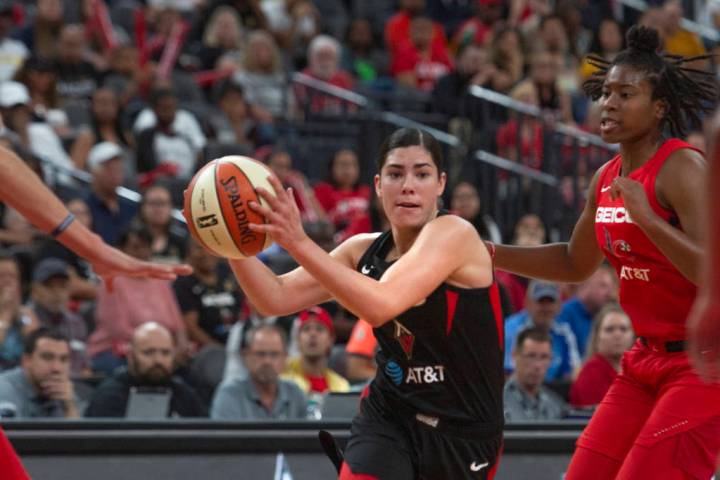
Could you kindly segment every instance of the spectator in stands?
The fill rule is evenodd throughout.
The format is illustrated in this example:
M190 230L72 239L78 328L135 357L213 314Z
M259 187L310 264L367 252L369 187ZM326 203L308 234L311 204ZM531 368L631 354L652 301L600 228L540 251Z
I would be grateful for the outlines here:
M529 328L520 332L513 344L512 355L517 368L505 385L503 395L505 418L506 422L547 421L560 419L564 417L567 409L565 402L554 392L542 385L553 356L552 341L546 330L535 328Z
M209 253L196 241L190 240L186 260L193 268L193 274L178 278L174 284L174 291L183 315L189 338L201 348L208 345L225 345L231 328L240 318L243 296L231 272L226 265L221 265L219 258Z
M271 143L274 135L271 124L257 125L251 115L251 109L245 97L244 87L235 79L231 78L223 82L219 91L217 103L220 108L209 120L213 130L215 139L219 143L246 147L250 150L254 150L258 145Z
M600 402L621 369L621 360L624 352L631 348L634 340L634 335L630 319L618 304L608 304L596 316L590 337L586 361L572 385L570 391L570 403L576 407L596 406Z
M288 359L282 378L296 383L305 394L333 392L349 392L349 384L347 380L328 367L328 360L335 341L335 337L332 319L326 310L316 306L301 312L298 317L298 326L297 339L299 355Z
M154 321L166 327L174 336L177 348L176 357L179 364L184 364L187 360L188 350L187 333L178 304L170 284L162 279L118 277L114 280L112 293L103 288L99 288L95 315L96 329L91 335L88 342L88 352L93 370L110 375L117 367L126 365L126 353L135 328L144 323ZM125 253L133 257L146 261L151 260L152 236L145 228L131 228L120 237L118 247Z
M345 349L346 351L346 377L352 384L363 383L372 380L375 376L377 369L377 365L375 361L375 357L378 347L377 341L374 336L373 330L371 325L362 319L358 319L355 324Z
M510 26L519 28L527 35L534 35L543 17L550 15L553 11L553 3L549 0L510 0L508 22Z
M501 242L502 237L499 229L496 223L491 216L483 212L480 196L476 186L469 182L465 181L460 181L453 189L451 195L450 207L451 211L472 224L476 229L482 238L496 243Z
M20 270L17 260L8 251L0 251L0 370L5 370L17 366L20 362L23 353L24 339L34 330L38 328L38 321L33 312L22 306L21 283Z
M520 332L528 328L533 328L541 330L549 334L552 340L552 360L545 371L545 380L550 381L562 381L571 379L581 364L576 338L568 324L559 323L556 319L561 307L558 285L552 283L532 281L529 286L525 309L507 318L505 322L505 370L507 374L516 370L515 359L511 352L514 344Z
M288 85L287 77L284 71L281 53L271 35L264 31L254 31L248 36L246 52L242 64L242 68L234 74L234 79L243 86L245 97L251 108L252 116L261 123L272 123L275 118L282 118L291 105L294 109L295 101L290 96L292 92Z
M287 353L287 339L285 331L275 325L261 325L248 331L242 355L249 374L249 378L231 378L219 386L212 401L211 418L219 420L254 420L259 421L276 419L281 420L306 418L306 398L298 386L294 383L279 378L285 364Z
M308 67L302 73L336 87L348 90L353 89L353 82L350 74L340 68L341 45L338 41L327 35L319 35L312 40L308 48ZM347 109L351 109L351 105L336 98L319 92L313 91L302 85L296 85L295 94L299 108L312 113L337 114L343 113Z
M217 61L221 56L228 57L239 63L245 48L244 40L245 34L238 11L229 6L219 6L211 15L203 33L201 46L198 50L199 61L204 69L209 70L216 68Z
M501 27L494 35L491 45L492 60L500 72L504 73L507 77L507 83L509 87L502 91L508 91L523 78L525 69L526 57L524 43L524 39L521 31L517 29L508 27Z
M144 192L136 222L146 228L151 234L153 238L152 247L152 260L156 262L181 263L185 256L189 237L186 226L174 219L172 215L173 205L170 190L162 185L153 185Z
M577 92L579 86L578 69L578 62L572 51L565 26L561 17L554 14L542 18L537 35L541 48L546 51L556 64L555 78L553 82L549 77L549 72L542 62L536 65L531 61L531 75L540 95L541 107L556 110L563 108L562 104L555 106L551 98L550 87L554 84L557 90L566 94L572 94ZM566 117L563 121L571 121L571 117ZM538 51L535 55L541 54ZM567 100L569 105L569 97Z
M198 32L195 38L199 38L204 31L209 20L217 9L227 5L237 12L240 17L242 26L246 31L257 30L267 30L269 25L265 14L261 6L261 2L256 0L210 0L205 2L208 6L202 10L200 18L196 25L196 28Z
M86 196L85 200L90 209L94 231L108 244L115 245L120 235L128 226L137 213L138 208L135 203L118 195L117 190L125 181L123 151L118 145L110 142L103 142L94 146L88 155L87 166L92 175L91 189Z
M43 235L41 231L32 226L29 221L16 210L10 207L6 206L2 215L2 228L0 228L0 244L2 247L9 248L16 252L33 252L36 250L37 240Z
M172 335L168 329L156 322L147 322L137 327L133 333L128 353L128 368L120 370L97 387L85 412L85 417L125 417L131 389L151 388L155 391L164 390L171 393L167 417L207 417L207 410L194 390L178 377L173 376L175 353L175 344Z
M54 165L60 168L69 169L74 167L70 157L65 150L59 137L49 124L34 116L31 107L31 100L28 90L23 84L12 81L0 83L0 110L5 126L19 136L21 145L34 155L48 163L43 167L48 174L46 179L50 179L51 184L59 183L70 184L70 178L65 174L60 174L51 171L50 166Z
M472 43L462 46L457 55L456 69L439 79L432 90L432 101L434 110L448 115L452 117L465 117L473 119L481 119L482 108L487 108L486 104L468 93L468 87L473 86L478 86L502 92L509 87L509 77L492 63L487 49L478 45Z
M704 133L702 131L694 130L688 133L686 140L689 144L703 152L708 152L707 140Z
M429 18L424 16L415 16L412 20L410 26L410 40L404 41L396 49L391 61L391 73L398 83L403 86L417 89L424 92L430 92L440 78L452 70L452 63L446 46L437 45L432 42L433 24Z
M289 58L291 68L295 70L301 70L307 66L309 62L309 46L312 41L322 33L321 26L323 20L318 9L313 1L300 0L291 3L290 9L292 24L294 28L291 28L290 35L287 41L289 42L284 49L286 58Z
M0 3L0 82L6 81L12 79L15 73L22 65L25 60L30 54L28 48L21 42L9 36L14 26L13 12L15 2L12 0L2 0Z
M75 396L73 384L69 377L71 352L68 340L63 334L44 328L40 328L31 333L26 340L21 366L12 369L0 374L0 404L12 412L15 418L80 418L82 406Z
M571 328L577 340L580 355L584 356L587 347L594 316L607 304L618 301L618 281L614 270L609 265L603 264L592 275L579 286L574 296L563 304L562 309L557 319L559 323L565 324Z
M207 140L198 121L192 113L178 108L177 104L178 100L174 91L168 88L156 88L151 95L150 102L152 109L145 109L138 117L133 127L137 137L137 144L144 147L137 150L137 171L146 175L140 181L141 185L151 185L156 179L166 177L184 182L190 179L195 170L202 151L206 144Z
M36 117L48 123L60 137L67 137L73 132L66 112L59 108L56 63L50 60L32 55L25 62L13 78L27 87L31 100L30 105L33 112Z
M77 168L87 168L87 157L92 147L98 143L105 142L111 142L126 150L134 149L135 144L131 134L122 126L122 115L119 101L115 92L107 87L101 87L93 92L90 108L90 124L80 128L76 141L71 151L71 156ZM134 173L134 169L127 165L128 173Z
M156 73L156 64L152 61L141 65L139 52L136 46L129 44L117 46L110 54L110 68L103 80L103 86L112 89L121 107L134 107L140 109L145 103L141 97L150 84Z
M60 30L63 23L64 11L63 0L37 0L35 16L32 22L27 22L25 26L19 30L15 36L23 42L29 51L42 57L51 58L55 56L57 47Z
M90 99L93 91L98 87L99 74L91 62L85 60L85 51L87 43L84 26L70 24L62 27L60 34L57 48L56 67L58 76L57 81L57 91L60 103L64 105L74 102L82 102Z
M32 286L30 300L27 306L33 311L41 326L60 332L68 339L71 353L70 364L70 374L74 377L78 377L86 373L88 362L86 354L86 342L88 334L86 324L80 316L68 310L68 304L70 297L70 266L62 260L53 258L47 258L37 263L32 274Z
M625 42L622 25L613 18L607 18L602 20L597 31L595 33L591 44L589 48L589 53L599 56L608 61L612 61L617 54L625 48ZM586 57L581 66L580 74L583 81L591 76L598 69L589 63Z
M481 46L488 46L492 39L493 35L493 30L497 22L502 18L504 4L503 0L478 0L474 2L474 16L468 19L458 28L453 37L452 41L454 49L458 50L467 45L473 44Z
M389 74L389 58L386 52L377 46L374 38L369 20L362 18L355 18L350 23L344 44L343 54L341 63L342 69L350 73L357 82L369 84Z
M315 196L327 215L327 219L333 223L336 232L335 243L338 244L348 238L345 229L355 221L356 216L367 216L371 192L368 186L360 183L360 167L357 155L352 149L341 149L334 153L328 165L328 176L326 181L317 184L314 188Z
M541 120L535 117L517 114L513 112L509 121L499 127L496 136L497 149L500 156L534 169L541 169L543 156L543 125ZM517 101L535 106L539 106L538 92L533 83L528 80L524 80L513 88L510 97ZM509 195L506 178L502 178L500 184L502 195Z
M683 18L683 7L680 0L664 0L662 7L662 15L664 26L664 48L667 53L687 57L691 57L704 55L706 50L702 40L698 34L688 31L681 26L681 22ZM695 68L707 68L706 61L701 61L695 64Z
M391 57L395 57L397 50L402 44L411 40L410 26L412 19L419 15L423 15L426 5L424 0L400 0L400 10L388 20L385 25L384 32L385 46ZM443 50L447 50L447 41L443 27L440 24L433 22L431 28L431 49Z
M568 42L568 51L573 57L573 61L580 59L588 52L593 35L592 31L584 26L582 22L582 15L581 6L573 0L559 0L555 5L555 12L562 21Z
M267 158L266 164L275 174L285 187L292 187L294 196L302 217L303 221L315 221L325 218L325 212L315 196L314 192L304 174L298 170L292 168L292 158L288 152L282 149L275 149Z
M535 52L530 58L530 73L529 78L523 81L520 85L529 84L533 86L535 91L535 99L539 108L551 115L554 119L567 123L573 123L570 98L568 94L559 84L560 67L556 56L552 52L540 50ZM573 76L576 74L577 64L572 67Z

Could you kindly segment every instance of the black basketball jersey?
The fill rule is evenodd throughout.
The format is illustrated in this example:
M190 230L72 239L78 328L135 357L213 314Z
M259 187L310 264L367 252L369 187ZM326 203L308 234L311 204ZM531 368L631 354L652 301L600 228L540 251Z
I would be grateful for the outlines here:
M420 304L409 309L374 331L380 348L376 356L378 370L370 390L370 396L381 395L386 404L407 406L417 412L460 423L486 423L492 425L501 425L503 417L502 397L504 381L503 362L503 321L498 288L494 282L489 288L464 289L443 283ZM384 260L394 244L391 232L385 232L376 239L360 259L357 269L366 276L378 279L392 263Z

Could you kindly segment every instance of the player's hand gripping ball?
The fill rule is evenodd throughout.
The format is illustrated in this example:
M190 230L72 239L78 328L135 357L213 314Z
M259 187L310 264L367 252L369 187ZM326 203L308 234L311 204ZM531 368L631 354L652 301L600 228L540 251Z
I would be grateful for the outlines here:
M194 176L185 192L184 205L184 214L188 222L189 229L193 238L211 252L221 257L240 259L255 255L271 245L272 239L269 234L252 231L249 227L250 223L262 224L267 222L265 217L248 206L250 200L266 206L265 200L256 193L255 188L262 187L269 192L274 192L272 185L268 182L267 177L274 175L268 167L258 161L242 156L227 156L209 162Z

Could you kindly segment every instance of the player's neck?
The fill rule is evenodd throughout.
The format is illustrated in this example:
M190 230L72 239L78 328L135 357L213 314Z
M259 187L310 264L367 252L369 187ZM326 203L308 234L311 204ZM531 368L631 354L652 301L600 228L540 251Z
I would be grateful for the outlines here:
M653 157L662 143L662 137L658 131L656 135L647 135L635 141L620 143L620 152L622 159L622 167L621 176L626 176L643 165Z

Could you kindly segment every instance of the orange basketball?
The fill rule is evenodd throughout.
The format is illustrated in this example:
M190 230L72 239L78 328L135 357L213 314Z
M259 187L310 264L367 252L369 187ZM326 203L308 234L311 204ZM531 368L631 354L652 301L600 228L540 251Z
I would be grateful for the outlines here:
M244 258L255 255L272 244L271 236L250 230L249 223L265 223L265 218L248 207L250 200L266 206L266 202L255 192L255 187L260 186L274 194L273 188L267 179L274 174L263 164L245 156L226 156L207 163L191 180L185 195L184 208L188 219L190 232L195 239L209 250L220 256L235 259Z

